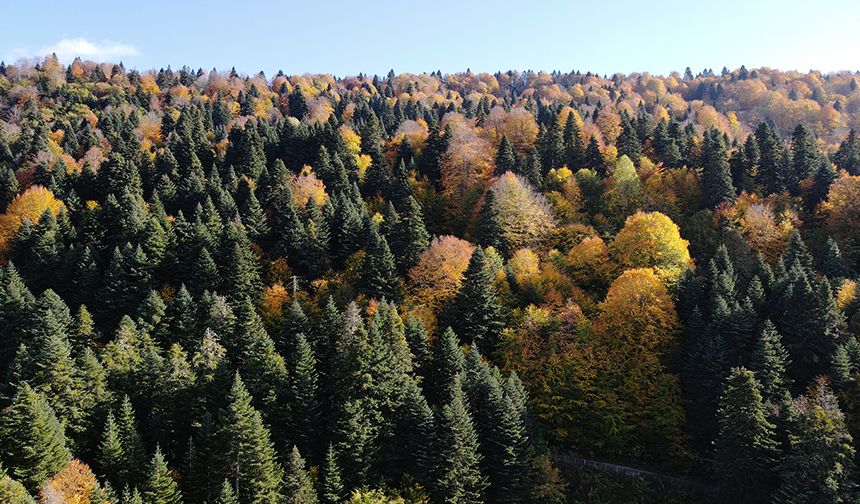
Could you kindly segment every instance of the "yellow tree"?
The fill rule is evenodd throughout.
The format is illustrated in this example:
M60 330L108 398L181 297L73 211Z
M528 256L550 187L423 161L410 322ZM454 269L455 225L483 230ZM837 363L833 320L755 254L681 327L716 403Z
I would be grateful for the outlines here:
M681 238L678 226L667 216L658 212L645 213L640 211L628 218L610 247L610 255L621 270L635 268L653 268L658 278L670 282L678 279L683 272L693 265L688 248L689 242Z
M5 253L23 221L28 220L32 222L37 222L47 209L56 215L66 207L61 200L56 199L51 191L41 186L36 185L30 187L24 192L16 196L8 206L4 214L0 215L0 254Z

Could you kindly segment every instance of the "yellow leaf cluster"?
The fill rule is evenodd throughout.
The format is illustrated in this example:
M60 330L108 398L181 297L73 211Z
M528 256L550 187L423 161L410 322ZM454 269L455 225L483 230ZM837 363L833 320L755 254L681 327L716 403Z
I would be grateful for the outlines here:
M0 252L7 251L22 222L26 220L37 222L45 211L49 210L55 215L66 207L61 200L56 199L51 191L41 186L36 185L29 188L24 192L16 196L8 206L4 214L0 215Z

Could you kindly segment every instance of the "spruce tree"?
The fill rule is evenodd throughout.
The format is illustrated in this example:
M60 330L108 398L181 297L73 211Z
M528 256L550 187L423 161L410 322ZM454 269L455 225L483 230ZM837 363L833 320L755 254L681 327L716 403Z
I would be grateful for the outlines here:
M714 207L721 203L733 201L736 196L735 190L732 184L730 169L726 152L726 148L721 135L717 130L712 130L705 135L705 141L703 151L702 190L710 206Z
M120 438L119 431L113 412L109 411L107 417L100 444L98 462L103 477L118 486L122 482L120 477L124 469L124 448Z
M606 167L606 162L596 139L592 134L586 149L583 162L585 167L595 171L601 179L606 178L607 174Z
M370 297L380 299L384 298L397 303L400 299L400 289L394 257L385 238L380 234L375 225L371 223L370 227L365 260L363 265L362 284L364 292Z
M340 504L344 497L344 490L339 467L337 461L337 456L332 445L330 443L321 468L320 501L324 504Z
M284 502L290 504L317 504L317 496L305 467L305 461L301 456L297 447L293 446L287 460L284 478Z
M443 332L442 336L435 340L433 346L433 357L430 387L428 391L428 399L431 404L440 406L450 403L456 392L456 388L459 384L459 378L463 370L464 360L463 353L460 348L457 336L450 327Z
M498 176L503 174L509 171L516 172L517 162L512 146L508 140L506 135L503 135L500 143L498 147L495 159L495 169L494 174Z
M435 490L441 501L469 504L479 504L485 502L484 495L487 485L486 477L481 472L481 457L478 451L478 439L471 416L466 407L459 376L457 376L452 384L453 394L450 401L441 408L438 423L438 436Z
M720 400L719 417L719 433L716 441L715 470L719 478L721 497L727 501L757 503L766 501L771 492L774 478L772 471L777 454L777 447L774 438L774 426L768 422L760 391L761 387L752 372L743 368L734 368L731 372Z
M450 319L452 329L466 342L475 344L487 355L493 355L496 349L504 323L491 270L486 267L483 249L479 246L475 248L463 278L461 286L453 303Z
M146 458L144 446L139 432L135 412L127 394L121 403L119 416L117 420L118 434L122 449L122 456L119 475L119 482L127 484L138 484L146 469Z
M277 504L282 500L281 488L284 472L277 462L274 448L268 430L263 423L262 416L251 404L251 396L237 373L232 386L227 396L227 407L220 412L218 433L221 468L225 477L235 484L237 500L244 503L257 504Z
M807 504L852 502L858 489L855 477L853 440L845 425L845 419L836 398L825 382L819 380L807 395L794 402L793 418L789 428L788 451L779 467L780 485L771 501L778 504Z
M147 504L182 504L183 501L181 492L176 482L171 475L168 469L167 464L159 447L156 447L155 453L150 463L148 478L143 486L143 496Z
M405 207L402 211L398 222L394 230L390 245L396 261L398 272L404 274L417 264L420 256L429 245L430 236L426 228L420 204L410 195L405 199Z
M58 420L47 400L25 383L18 390L10 406L0 417L0 443L3 459L11 467L11 475L31 492L35 494L43 482L61 470L71 458L63 426Z
M833 158L835 163L839 168L847 171L852 175L860 175L860 141L858 141L856 133L854 129L852 129L845 140L841 143Z
M314 457L319 453L318 440L318 432L320 421L320 405L319 398L317 365L313 350L303 334L298 334L296 340L289 381L289 396L288 405L293 437L304 452Z
M581 166L584 149L581 136L581 131L575 117L575 113L572 112L568 114L563 131L563 140L565 152L565 165L572 171L577 171Z
M239 504L232 486L228 479L225 479L221 486L221 490L217 499L215 502L217 504Z
M791 382L786 373L786 368L789 362L788 353L782 344L780 335L770 320L766 320L754 346L750 361L750 368L754 373L761 385L761 394L765 401L779 404L788 394Z
M507 255L507 250L503 225L501 218L501 213L495 193L491 188L485 195L478 217L476 226L477 240L482 246L495 248L500 254Z

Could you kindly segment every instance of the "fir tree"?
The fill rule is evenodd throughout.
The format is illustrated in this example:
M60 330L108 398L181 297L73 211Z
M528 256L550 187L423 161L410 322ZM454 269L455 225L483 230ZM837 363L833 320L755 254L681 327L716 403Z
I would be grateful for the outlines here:
M754 346L750 361L750 367L761 384L761 393L765 401L778 403L785 398L790 388L791 382L786 374L786 368L789 362L788 354L781 342L781 338L775 327L770 321L766 320Z
M489 190L485 195L478 217L476 228L478 242L483 246L488 247L493 247L502 254L506 255L507 249L504 234L503 224L501 218L501 214L494 190Z
M282 500L281 490L283 471L276 461L276 454L267 429L263 423L261 414L251 405L251 397L238 374L227 397L227 407L220 412L219 433L220 462L224 475L235 485L237 501L255 504L277 504Z
M477 247L473 253L465 273L462 284L453 304L451 316L451 326L454 330L464 341L476 344L486 355L491 355L495 352L500 333L504 325L491 270L486 267L484 253L481 247Z
M323 504L338 504L343 501L344 494L344 490L339 467L337 461L337 457L332 444L330 443L323 462L321 471L320 500Z
M517 161L512 147L505 134L503 135L497 150L495 161L495 175L501 175L509 171L516 172Z
M404 274L417 264L421 254L429 246L430 236L426 228L420 205L411 195L406 198L405 207L394 230L390 245L396 261L398 272Z
M751 371L741 368L734 368L726 382L725 390L720 400L719 417L719 433L716 441L715 470L719 477L721 497L727 500L753 503L766 501L771 491L773 477L772 467L777 455L777 448L774 439L774 426L768 422L760 391L760 385Z
M487 486L487 481L481 470L481 457L478 451L478 440L470 413L466 408L459 376L457 376L452 384L453 392L450 402L442 407L438 424L438 439L435 489L441 501L478 504L484 502L484 492Z
M288 457L284 479L284 489L285 499L283 502L290 504L317 504L317 497L309 476L305 468L305 461L301 456L297 447L294 445Z
M157 447L150 465L148 478L143 487L143 496L147 504L180 504L183 502L182 495L175 480L174 480L169 471L163 455L159 447Z
M432 379L428 395L431 403L439 406L450 403L456 392L455 388L459 385L459 377L463 370L464 358L463 353L460 349L457 336L450 327L434 342L433 348Z
M709 203L712 207L724 202L731 202L736 196L735 190L732 184L731 174L725 146L718 130L712 130L705 135L705 142L703 151L702 190Z
M43 482L61 470L71 458L62 424L58 420L47 400L25 383L18 390L9 409L3 412L0 425L0 432L3 460L10 465L12 476L22 484L32 493L36 493Z
M397 278L395 260L386 240L379 232L375 225L371 224L370 227L368 243L366 249L367 254L363 267L363 274L362 283L364 290L369 296L379 299L384 298L396 302L400 300L400 286Z
M318 386L318 377L314 352L303 334L299 334L296 338L294 354L292 361L292 370L289 382L289 408L292 430L294 437L304 452L313 456L318 453L317 438L317 431L320 421L320 408Z
M221 486L221 490L217 499L215 502L217 504L240 504L236 497L233 488L228 479L225 479Z
M855 130L852 129L845 140L841 143L833 158L834 162L838 167L847 171L852 175L860 175L860 141L858 141Z

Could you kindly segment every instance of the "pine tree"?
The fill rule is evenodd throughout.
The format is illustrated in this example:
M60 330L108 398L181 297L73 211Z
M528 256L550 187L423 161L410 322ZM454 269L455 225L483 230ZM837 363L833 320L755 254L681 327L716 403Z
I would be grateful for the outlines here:
M836 398L824 382L819 380L808 394L794 401L794 417L790 427L788 451L779 467L780 483L772 501L777 504L788 504L837 503L850 502L856 497L857 487L855 480L854 460L855 452L852 438L845 426L845 419Z
M317 431L320 423L320 409L317 366L313 350L303 334L299 334L296 339L289 383L289 411L293 436L297 443L305 453L314 456L319 452Z
M494 174L498 176L503 174L509 171L516 172L517 162L513 149L505 134L504 134L498 147L495 159L495 169Z
M417 376L427 379L430 370L429 368L432 359L429 341L424 324L418 317L411 316L407 319L405 327L405 336L411 352L412 356L413 367Z
M32 493L36 493L43 482L61 470L71 458L62 424L58 420L47 400L25 383L18 390L10 407L0 416L0 444L3 460L10 465L12 476L22 484Z
M507 250L500 210L494 190L489 190L485 195L478 217L476 227L477 239L480 244L485 247L493 247L503 255L507 255Z
M837 243L832 237L828 237L822 256L819 261L819 270L831 279L844 277L847 273L845 262Z
M216 504L240 504L236 497L233 488L228 479L225 479L222 484L220 493L216 501L215 500Z
M431 379L431 386L428 391L428 398L431 404L440 406L451 402L459 382L459 378L463 370L464 360L463 353L460 348L457 336L449 326L441 336L434 341L433 348L433 357Z
M117 485L121 482L120 477L125 468L123 467L124 459L124 450L113 412L109 411L107 417L99 448L100 451L98 461L103 476Z
M822 156L812 132L802 124L798 124L793 132L791 144L792 168L791 179L789 184L793 191L797 192L800 181L813 176L819 168Z
M715 470L719 478L721 497L728 501L757 503L766 501L771 491L773 478L772 467L777 455L777 447L774 438L774 426L767 420L758 382L752 372L743 368L734 368L726 382L725 390L720 400L719 417L719 433L716 441Z
M390 245L396 261L399 273L404 274L418 262L420 256L429 245L430 237L425 225L420 204L410 195L405 199L405 207L394 230Z
M852 175L860 175L860 142L857 138L856 132L852 129L845 140L841 143L833 158L835 163L839 168L847 171Z
M786 397L790 388L791 382L786 373L786 368L789 362L788 354L781 342L781 338L772 322L765 320L760 335L757 339L750 360L750 367L761 384L761 393L766 402L778 403Z
M714 207L721 203L733 201L736 196L732 181L725 145L722 139L722 135L716 130L712 130L705 135L705 141L703 151L702 190L707 199L710 206Z
M219 435L220 462L224 475L235 484L237 500L244 503L259 504L278 504L282 498L280 491L283 478L283 471L276 461L276 455L268 430L264 425L260 413L251 405L251 397L238 374L227 397L227 407L221 411L219 421Z
M143 486L143 496L147 504L180 504L183 502L182 495L175 480L174 480L169 471L163 455L159 447L156 447L155 453L150 464L148 479Z
M576 121L575 114L572 112L568 114L563 131L563 140L565 152L565 163L568 168L575 172L581 167L583 153L584 149L582 141L580 128Z
M384 298L398 303L401 295L394 256L389 248L387 241L379 232L374 224L370 224L369 237L366 249L367 253L363 267L362 285L365 293L370 297L380 299Z
M13 170L7 166L6 168L0 171L0 212L4 211L7 206L14 198L17 194L20 188L18 181Z
M601 179L607 177L606 167L606 163L596 138L592 135L587 146L584 157L584 166L595 171Z
M305 467L305 461L301 456L297 447L294 445L288 457L284 479L284 490L285 498L283 502L290 504L317 504L317 496Z
M340 504L344 496L344 490L339 467L337 461L337 457L332 444L329 445L321 470L320 501L324 504Z
M484 492L487 486L487 480L481 472L481 457L478 451L478 440L470 413L466 408L459 376L457 376L452 384L453 392L450 402L442 407L438 423L438 436L435 490L441 501L477 504L484 502Z
M485 256L481 247L477 247L473 252L451 311L451 326L454 330L464 341L476 344L486 355L491 355L495 352L504 322L495 287L492 272L485 264Z
M426 488L432 484L433 466L433 457L435 446L435 427L433 414L417 383L413 378L406 382L403 402L396 413L396 421L395 438L399 447L398 452L397 466L400 474L409 474L420 484Z
M622 118L622 131L617 140L618 156L627 155L634 163L638 163L641 156L641 145L636 131L626 112Z
M140 477L144 474L146 466L146 459L145 450L139 432L135 412L127 394L122 401L117 422L119 440L122 447L122 456L118 481L127 484L136 484L140 482Z

